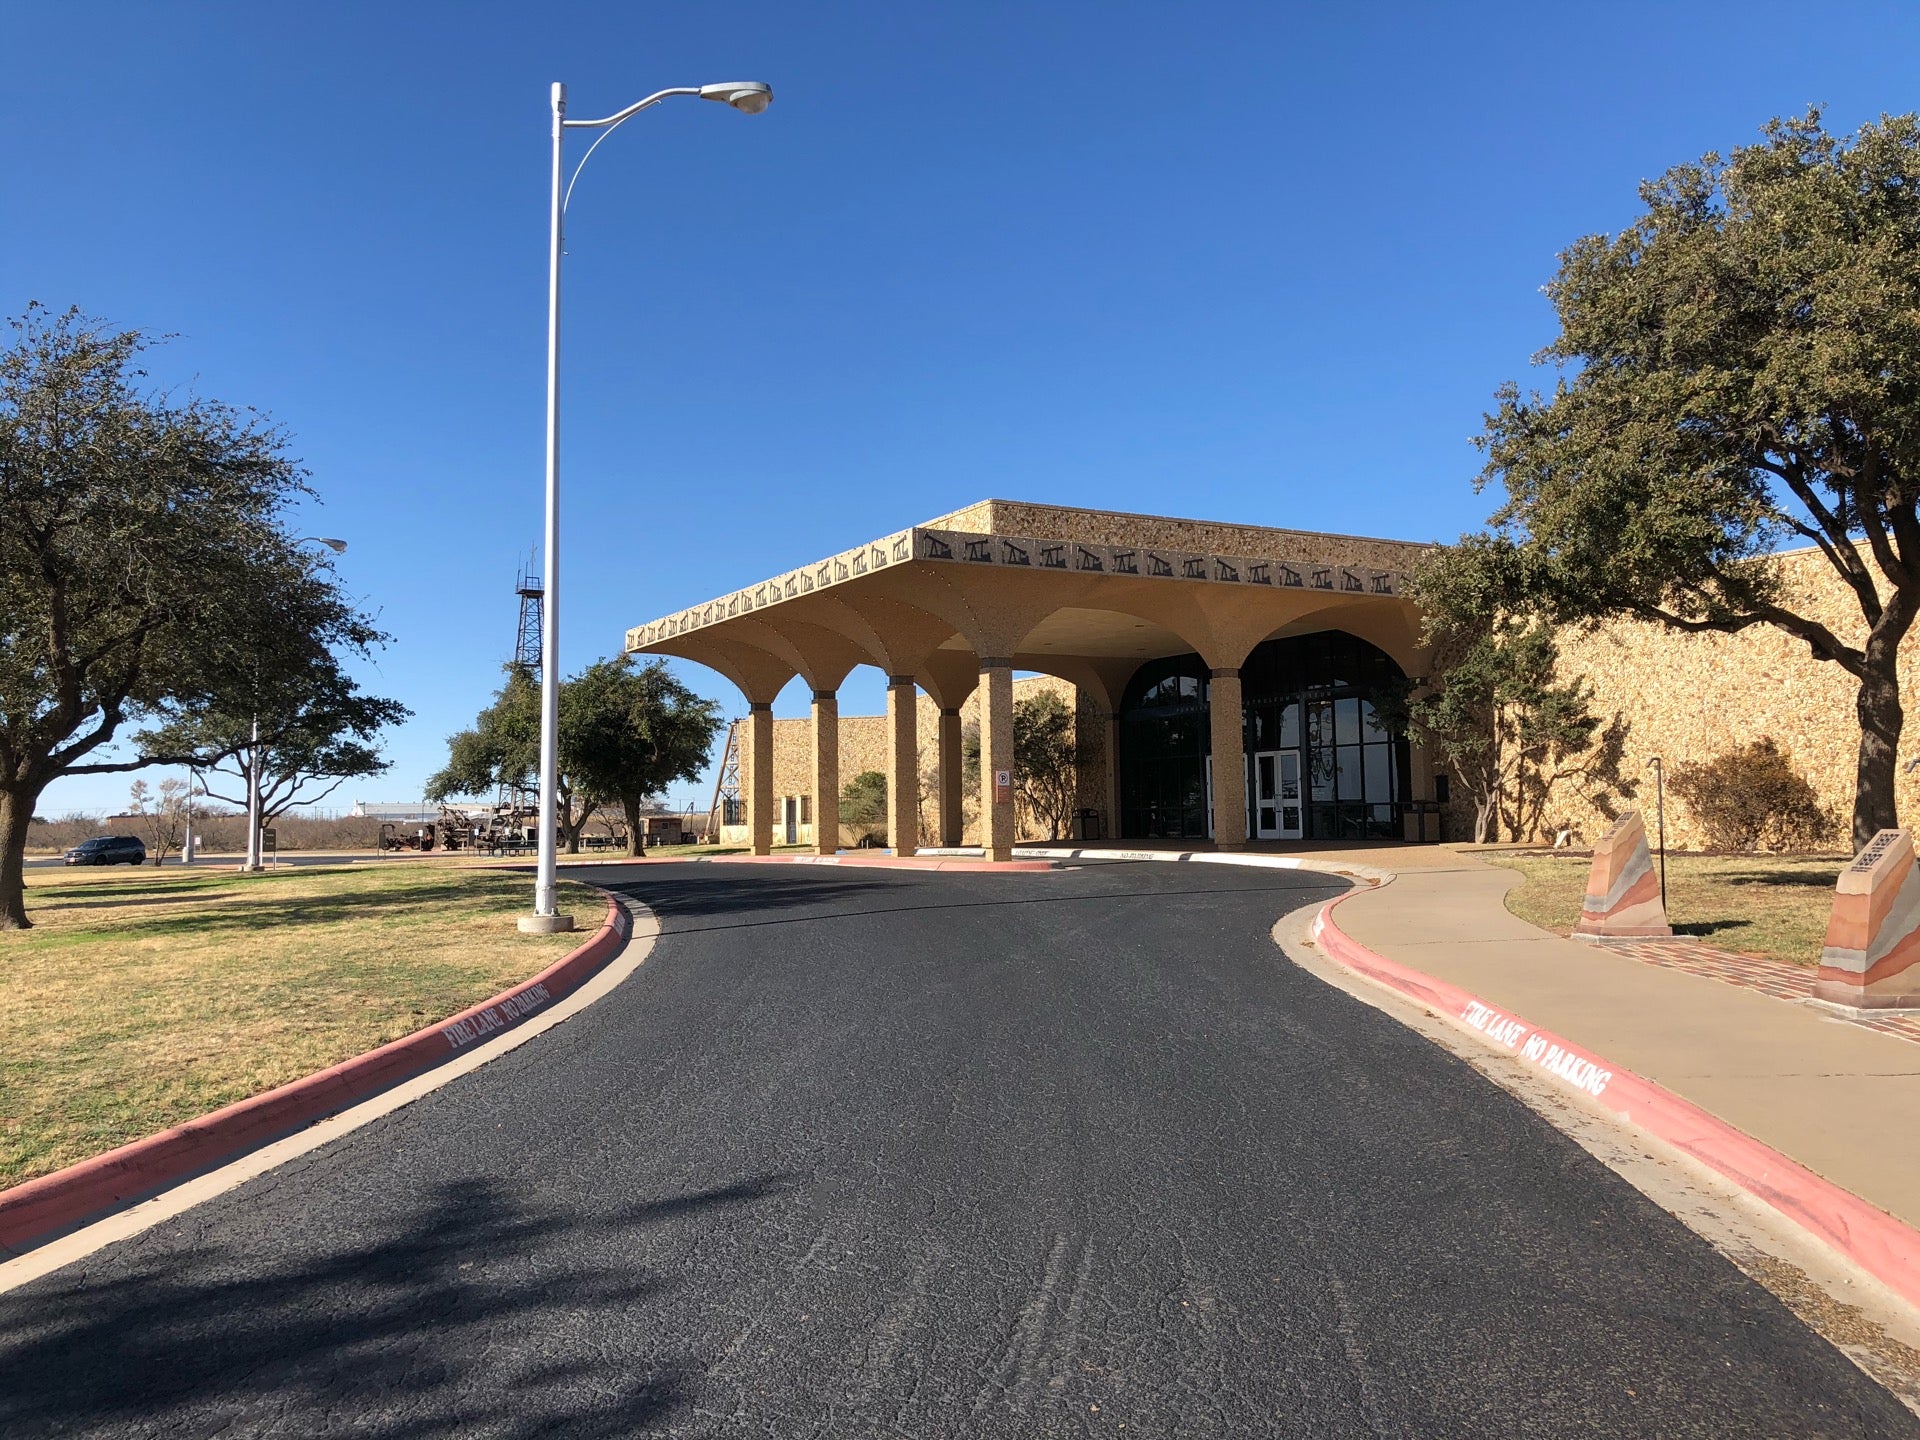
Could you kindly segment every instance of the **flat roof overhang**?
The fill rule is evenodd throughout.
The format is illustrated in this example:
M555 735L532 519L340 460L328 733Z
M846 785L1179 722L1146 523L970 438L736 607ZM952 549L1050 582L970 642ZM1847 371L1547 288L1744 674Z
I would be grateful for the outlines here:
M832 691L861 663L914 680L942 706L960 705L987 661L1058 675L1116 705L1129 677L1146 660L1196 651L1214 669L1237 669L1254 646L1269 638L1326 629L1346 630L1380 647L1410 674L1418 672L1419 614L1406 593L1408 574L1426 545L989 500L948 517L886 536L628 630L627 652L678 656L704 664L733 680L752 703L768 703L796 675L817 691Z

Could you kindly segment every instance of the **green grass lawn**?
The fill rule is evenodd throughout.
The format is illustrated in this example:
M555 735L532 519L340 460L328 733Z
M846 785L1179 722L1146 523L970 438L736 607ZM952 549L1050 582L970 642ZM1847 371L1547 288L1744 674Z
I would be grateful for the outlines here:
M1722 949L1759 954L1808 966L1818 963L1838 874L1848 861L1845 857L1668 855L1668 916L1677 934L1699 937ZM1520 918L1558 934L1569 934L1578 917L1591 862L1589 857L1538 852L1511 852L1484 856L1493 863L1519 871L1527 881L1507 894L1507 907Z
M520 874L396 860L390 864L280 869L250 876L230 869L28 870L29 931L0 933L0 971L6 975L7 1004L0 1008L0 1187L28 1179L278 1085L417 1030L531 976L584 940L604 917L604 898L584 886L562 882L559 900L583 933L523 937L513 919L530 908L529 881Z

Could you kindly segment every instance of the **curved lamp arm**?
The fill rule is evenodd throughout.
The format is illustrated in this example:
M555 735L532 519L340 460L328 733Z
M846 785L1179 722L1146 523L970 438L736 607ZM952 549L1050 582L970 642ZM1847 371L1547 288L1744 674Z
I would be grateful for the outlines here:
M577 164L563 195L561 209L564 214L577 178L594 151L616 128L635 115L669 97L685 95L720 101L751 113L760 113L772 99L770 88L759 82L730 82L699 87L676 87L661 90L612 115L596 119L561 119L562 129L591 128L602 131Z
M661 90L610 116L591 120L563 119L563 128L600 128L618 125L634 115L666 98L677 95L701 95L701 87L681 87Z
M578 163L567 185L561 207L564 214L570 200L571 192L582 170L594 151L617 127L643 110L652 107L666 98L677 95L699 95L699 89L682 87L662 90L641 100L614 115L594 120L563 119L562 128L599 128L604 132L597 137Z

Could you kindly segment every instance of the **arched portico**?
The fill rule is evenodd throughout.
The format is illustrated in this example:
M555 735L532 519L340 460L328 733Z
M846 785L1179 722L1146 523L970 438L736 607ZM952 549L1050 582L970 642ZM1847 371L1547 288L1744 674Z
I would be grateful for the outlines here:
M1344 633L1386 659L1398 675L1416 673L1419 621L1403 583L1423 547L1354 537L988 501L630 630L628 650L673 653L708 662L739 684L758 714L769 677L803 676L813 689L817 787L827 785L825 741L837 724L837 687L854 664L873 663L888 677L889 778L895 843L911 848L918 772L913 708L920 688L939 706L940 840L956 840L959 815L959 706L977 689L982 742L980 811L987 854L1005 859L1012 847L1012 686L1016 669L1057 674L1104 707L1108 833L1157 824L1172 802L1129 805L1124 784L1127 695L1141 669L1184 658L1198 688L1202 785L1207 767L1253 782L1213 786L1211 827L1222 846L1269 836L1260 816L1261 756L1296 749L1302 790L1301 831L1382 828L1389 812L1338 807L1394 806L1411 784L1412 768L1390 757L1370 769L1365 751L1350 773L1341 746L1394 744L1377 736L1343 741L1347 695L1300 691L1291 703L1303 723L1332 725L1333 740L1267 749L1257 717L1272 707L1262 646L1286 647L1301 635ZM824 826L838 799L816 790L827 845L838 832ZM1317 764L1328 770L1332 792L1316 800Z

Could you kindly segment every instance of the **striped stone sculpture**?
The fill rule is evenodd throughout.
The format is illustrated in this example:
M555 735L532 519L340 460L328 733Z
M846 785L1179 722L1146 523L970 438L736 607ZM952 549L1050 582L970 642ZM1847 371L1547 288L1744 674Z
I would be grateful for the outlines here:
M1910 833L1902 828L1881 830L1839 877L1815 987L1816 1000L1856 1008L1920 1008L1920 877Z
M1665 912L1659 877L1652 864L1644 824L1636 811L1628 811L1593 846L1593 859L1580 918L1573 933L1573 939L1591 941L1637 938L1668 938L1673 935Z

